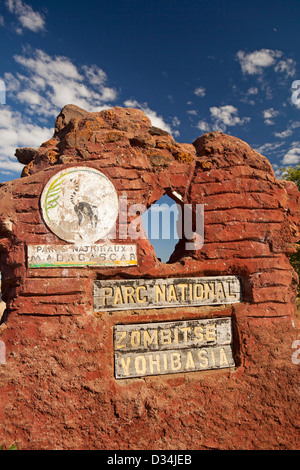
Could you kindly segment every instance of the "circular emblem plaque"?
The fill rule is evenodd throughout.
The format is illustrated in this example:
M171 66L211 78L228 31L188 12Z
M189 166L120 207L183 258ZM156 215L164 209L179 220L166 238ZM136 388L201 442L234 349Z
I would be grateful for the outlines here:
M98 170L88 167L73 167L61 171L56 174L49 180L44 189L41 196L41 205L43 217L46 224L50 230L63 240L73 243L93 243L105 237L112 229L116 221L118 214L118 199L116 190L110 180Z

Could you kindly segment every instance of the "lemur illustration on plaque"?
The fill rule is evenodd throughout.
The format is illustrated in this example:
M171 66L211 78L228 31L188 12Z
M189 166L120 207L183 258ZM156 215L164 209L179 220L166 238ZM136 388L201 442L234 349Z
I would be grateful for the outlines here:
M49 180L43 191L41 198L41 207L44 220L49 229L57 235L61 239L71 243L93 243L104 238L112 229L116 221L118 214L118 200L117 193L111 181L103 174L99 171L92 168L84 167L73 167L68 169L60 171Z

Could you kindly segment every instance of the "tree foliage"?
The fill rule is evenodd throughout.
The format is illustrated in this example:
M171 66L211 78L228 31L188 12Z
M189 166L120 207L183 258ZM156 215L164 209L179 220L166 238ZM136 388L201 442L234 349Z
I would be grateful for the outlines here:
M294 167L289 167L282 169L282 175L283 179L290 181L293 181L297 186L300 192L300 163ZM290 260L291 264L297 273L300 279L300 245L298 251L298 252L290 256ZM298 296L300 296L300 283L298 286Z
M289 181L293 181L297 186L300 191L300 163L294 167L290 167L284 168L280 171L282 171L282 178Z

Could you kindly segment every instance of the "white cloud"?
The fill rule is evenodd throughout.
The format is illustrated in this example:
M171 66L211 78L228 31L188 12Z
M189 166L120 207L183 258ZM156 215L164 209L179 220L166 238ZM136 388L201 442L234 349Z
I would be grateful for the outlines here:
M282 139L284 139L291 136L294 132L294 130L300 127L300 121L295 121L290 123L289 127L285 130L281 132L274 132L275 137ZM296 144L297 145L298 145L297 141Z
M18 99L21 103L25 103L31 105L40 105L41 103L40 95L37 93L33 91L29 90L23 90L23 91L18 93L17 96Z
M293 104L295 104L298 109L300 109L300 80L294 80L292 84L292 91L293 89L291 100Z
M213 129L216 130L225 131L228 126L244 125L246 123L250 121L249 117L240 118L238 115L238 109L231 105L224 105L226 106L214 107L210 107L211 116L214 122Z
M270 108L263 111L263 116L266 124L269 125L274 125L274 121L272 121L273 118L277 116L278 116L279 112L273 108Z
M36 75L43 78L48 81L51 81L51 79L61 78L79 80L83 78L79 73L76 66L67 57L59 56L52 57L48 55L48 54L41 50L38 49L34 51L28 50L27 56L15 55L14 58L16 62L22 65L29 71L30 71Z
M6 74L8 81L8 89L11 99L15 100L26 106L29 113L48 117L57 115L61 108L68 104L74 104L89 111L96 111L114 101L118 95L114 88L107 86L107 77L104 71L96 65L77 67L68 57L58 56L51 56L42 50L35 50L27 49L23 55L15 55L14 60L21 66L25 72L24 74L17 73L15 77L11 74Z
M214 107L210 108L211 119L211 123L209 123L205 120L201 120L197 123L196 127L204 132L214 131L218 131L225 132L228 127L239 125L243 125L247 123L251 120L250 117L239 118L238 113L238 109L231 105L224 105L226 106Z
M147 116L150 120L153 126L157 127L166 131L170 133L170 134L174 134L178 135L178 132L174 131L169 124L168 124L164 121L163 117L158 115L157 112L150 109L147 103L140 103L136 100L132 99L129 99L124 102L124 106L131 108L137 108L142 110ZM173 126L174 124L174 119L178 119L177 118L173 118Z
M206 94L206 89L203 87L198 87L194 90L194 94L199 97L204 97Z
M287 77L291 77L295 76L296 70L296 63L293 59L289 58L285 60L280 60L276 65L274 69L276 73L277 72L284 73Z
M293 133L294 132L290 129L286 129L285 131L279 132L274 132L274 136L281 139L284 139L292 135Z
M272 87L268 82L268 81L263 78L263 76L259 76L258 81L260 85L261 89L265 94L265 96L267 100L271 100L273 97L273 91L274 91Z
M280 143L274 142L276 143L267 143L260 146L256 148L254 148L254 150L263 155L273 153L282 147L285 144L282 142L278 142Z
M109 107L109 102L115 100L117 96L115 89L108 86L106 73L96 65L76 66L69 58L60 56L51 56L41 50L32 50L27 48L23 55L18 54L14 58L17 64L23 69L21 74L17 72L13 74L8 72L3 76L6 87L6 94L10 103L15 102L18 106L22 105L22 114L8 106L0 108L0 171L19 171L22 167L14 156L15 148L28 146L38 147L45 141L52 137L54 130L47 127L49 118L52 123L62 108L67 104L74 104L83 108L88 111L100 111Z
M113 101L117 98L117 92L115 89L103 86L102 88L101 86L101 91L100 100L104 102Z
M178 127L180 125L180 121L178 117L176 116L175 117L174 116L172 120L172 124L174 127Z
M7 92L15 92L19 90L20 88L20 81L14 77L14 75L10 73L5 73L4 76L4 80Z
M4 18L1 14L0 16L0 26L2 26L3 27L5 23L4 20Z
M261 49L250 53L247 53L243 51L238 51L237 56L241 66L243 74L251 74L249 75L257 74L261 74L264 68L272 66L276 64L276 59L280 58L284 54L280 51L276 50L265 49Z
M290 58L283 58L283 52L279 50L265 49L261 49L249 53L242 51L238 51L237 55L242 71L243 75L259 75L261 76L264 70L271 67L275 72L283 75L286 80L296 75L296 63L294 59Z
M197 125L195 126L199 129L204 132L208 132L212 129L211 128L209 125L205 120L200 120L202 121L199 121Z
M24 122L24 117L18 112L13 111L9 108L2 109L0 115L0 171L19 172L21 171L23 167L14 156L15 149L19 147L23 147L27 146L32 147L39 147L44 142L53 136L53 130L46 127L41 127L28 121L29 122Z
M247 93L249 94L247 95L254 95L258 94L258 88L256 87L251 87L252 88L249 88Z
M187 113L187 114L196 116L197 115L197 111L193 109L192 110L188 110Z
M294 147L289 150L285 155L282 161L283 164L286 165L294 165L300 163L300 144L298 147Z
M92 85L97 85L101 86L102 85L106 82L107 78L107 76L105 72L100 68L95 65L91 65L93 66L84 66L82 67L89 81Z
M244 103L254 106L256 104L254 99L253 99L259 92L258 88L253 86L254 87L250 87L246 92L239 91L237 86L234 86L233 88L234 92L236 92L240 93L242 97L240 99L241 102Z
M33 10L32 7L21 0L6 0L5 3L6 6L11 13L17 16L18 20L23 28L28 29L33 32L37 32L45 30L45 21L44 16L40 13ZM18 34L22 33L22 29L19 27L15 30Z

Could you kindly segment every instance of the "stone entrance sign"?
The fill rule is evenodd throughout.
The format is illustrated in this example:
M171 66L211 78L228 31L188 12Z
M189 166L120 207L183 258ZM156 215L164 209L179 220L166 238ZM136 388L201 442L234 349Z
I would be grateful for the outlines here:
M219 276L215 277L206 277L162 279L101 280L94 282L94 311L100 311L135 309L164 308L171 307L237 303L241 301L241 284L238 276Z
M56 119L54 136L38 148L19 149L15 156L25 165L20 178L0 185L0 253L1 295L6 307L0 321L0 444L5 450L15 443L20 450L127 450L160 449L164 452L174 449L199 450L289 450L299 448L299 387L298 340L300 333L299 316L294 314L298 279L288 260L300 241L300 193L294 183L277 179L268 160L238 138L219 132L208 132L191 143L179 143L167 132L154 126L141 110L117 107L91 113L68 104ZM167 238L171 224L177 227L178 241L167 263L159 258L151 242L157 234ZM161 210L165 205L158 204L160 217L151 219L147 231L140 218L145 208L151 211L163 196L169 196L179 205L178 217ZM148 240L146 232L152 232L156 221L159 229ZM204 208L204 217L198 217L198 207Z
M57 267L72 267L99 266L103 267L108 266L133 266L137 265L137 260L136 245L106 244L98 244L96 245L66 245L58 246L40 245L28 246L28 268L34 268Z
M61 171L54 175L46 185L42 193L41 200L41 205L44 221L50 230L53 232L61 239L71 243L93 243L103 238L111 231L115 224L118 214L118 198L117 193L112 183L104 174L99 171L89 167L73 167Z
M127 325L117 325L114 329L115 375L116 379L135 377L197 371L202 370L223 368L235 366L232 350L232 332L231 317L221 318L141 324Z

